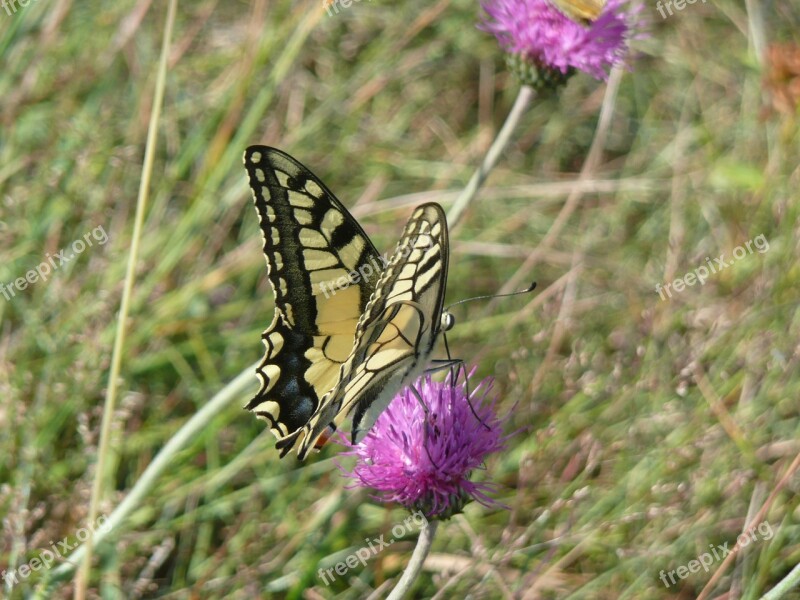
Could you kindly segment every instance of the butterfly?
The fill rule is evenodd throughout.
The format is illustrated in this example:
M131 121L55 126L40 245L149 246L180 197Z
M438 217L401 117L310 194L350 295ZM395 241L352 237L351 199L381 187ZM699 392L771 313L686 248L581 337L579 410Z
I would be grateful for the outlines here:
M245 151L244 162L260 222L269 279L275 296L275 311L272 323L261 335L267 351L257 370L262 387L246 407L267 421L282 457L297 445L298 458L303 459L312 447L319 449L348 416L352 416L352 443L358 443L399 390L424 370L439 333L450 329L454 318L443 308L449 253L447 221L441 206L432 202L415 208L391 257L384 261L358 222L317 176L287 153L265 146L251 146Z
M596 20L600 15L605 7L607 0L550 0L551 4L566 16L577 23L586 25Z

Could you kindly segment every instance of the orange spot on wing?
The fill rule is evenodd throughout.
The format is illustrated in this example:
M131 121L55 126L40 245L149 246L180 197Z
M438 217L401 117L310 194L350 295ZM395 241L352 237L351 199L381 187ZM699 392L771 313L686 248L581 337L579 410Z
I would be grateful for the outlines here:
M335 431L335 427L329 425L328 427L320 436L315 442L314 447L316 450L320 450L328 441L333 435Z

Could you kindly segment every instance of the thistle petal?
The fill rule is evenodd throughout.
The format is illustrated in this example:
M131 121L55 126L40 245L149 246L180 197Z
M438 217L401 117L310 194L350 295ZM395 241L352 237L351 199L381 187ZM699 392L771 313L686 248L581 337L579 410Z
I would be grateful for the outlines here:
M465 503L473 499L486 506L500 505L488 496L495 488L489 483L469 481L471 472L481 467L487 455L503 449L509 436L503 436L502 426L505 421L495 414L495 400L488 399L493 383L490 377L470 387L472 393L468 403L466 384L454 385L449 381L435 382L428 375L413 383L428 410L427 415L414 393L407 387L397 395L362 441L343 454L357 456L357 462L351 472L339 466L344 475L355 480L354 486L369 487L378 491L377 500L397 502L413 510L421 510L426 517L447 518L461 511Z
M577 23L563 14L547 0L484 0L482 5L486 14L478 29L494 34L503 49L517 57L522 57L538 69L549 68L567 76L572 68L580 70L597 79L606 80L611 67L624 62L627 53L630 40L641 36L633 33L634 16L641 10L641 6L633 6L626 0L609 0L598 18L590 23Z

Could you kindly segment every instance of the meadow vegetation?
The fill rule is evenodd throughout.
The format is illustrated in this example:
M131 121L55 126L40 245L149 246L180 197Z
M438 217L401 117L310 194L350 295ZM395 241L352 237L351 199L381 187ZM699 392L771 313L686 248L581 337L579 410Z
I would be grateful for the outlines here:
M447 339L454 354L494 378L499 410L516 436L474 476L500 484L495 497L510 510L468 504L463 514L442 523L415 593L418 598L692 598L721 570L713 597L757 598L783 579L800 560L797 458L800 454L800 278L798 116L771 108L774 91L764 90L766 45L798 35L798 7L708 0L662 19L651 1L641 11L651 22L649 37L636 42L630 68L605 83L577 74L558 95L535 99L476 201L453 231L447 302L539 284L533 295L464 304L453 309L457 324ZM449 207L492 142L519 90L493 37L475 28L481 9L476 1L358 2L329 16L321 2L180 2L169 55L165 94L129 318L100 514L110 516L179 428L243 371L247 384L183 446L122 523L94 550L90 598L365 598L400 574L414 545L416 529L327 585L317 576L406 519L408 512L351 489L335 467L336 444L303 462L277 456L273 435L243 407L258 387L252 365L264 355L260 334L273 318L273 302L241 154L256 143L282 148L313 170L358 218L381 252L391 251L413 206L429 200ZM18 569L87 525L101 421L164 28L167 3L36 1L0 17L0 283L10 284L98 227L108 236L0 304L0 569ZM735 539L764 506L772 536L759 535L723 568L723 558L666 586L660 577ZM0 579L0 598L72 598L73 578L39 568L13 585ZM770 245L665 299L655 289L759 236ZM597 130L601 107L608 109L607 135L595 167L578 178Z

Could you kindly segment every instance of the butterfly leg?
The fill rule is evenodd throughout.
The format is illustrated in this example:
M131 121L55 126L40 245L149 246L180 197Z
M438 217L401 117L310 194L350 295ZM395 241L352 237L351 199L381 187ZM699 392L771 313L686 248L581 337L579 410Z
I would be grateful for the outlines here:
M419 393L413 385L408 385L409 388L412 393L417 399L423 409L425 416L423 424L423 446L428 457L431 463L438 469L439 467L432 457L428 447L429 426L431 422L435 420L435 415L431 414L427 406ZM432 427L436 428L436 424L434 422ZM435 429L437 437L439 433Z
M478 416L471 402L471 393L469 389L469 385L468 374L466 370L466 365L463 359L453 359L451 355L447 338L446 332L442 330L442 337L448 359L441 361L442 362L451 368L450 375L450 379L451 385L456 385L458 374L463 368L464 373L466 397L471 411L478 421L482 423L487 430L490 430L489 426ZM459 369L454 374L452 367L457 364L459 365ZM435 362L441 362L439 361L432 361Z
M464 365L463 359L431 359L430 362L436 365L424 370L425 374L430 374L438 372L442 370L451 368L456 365Z
M439 363L425 371L426 374L433 373L446 369L450 369L450 376L449 380L451 385L455 386L459 374L463 371L464 375L466 392L466 399L472 413L475 417L488 431L490 428L480 417L475 410L471 400L471 393L469 389L469 382L466 369L466 363L461 359L432 359L431 363ZM458 364L458 368L455 372L451 369Z

